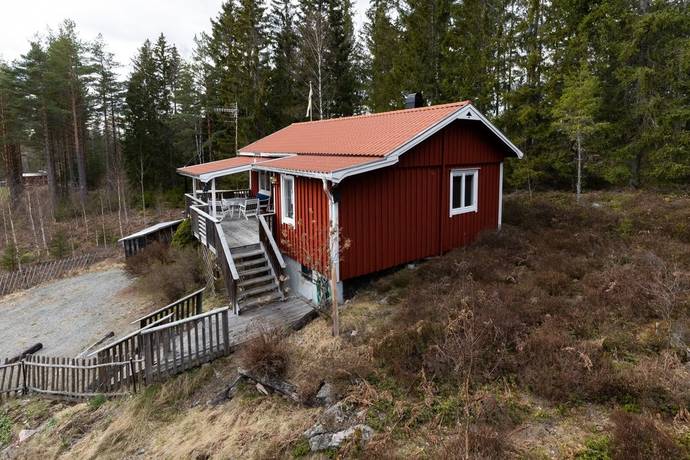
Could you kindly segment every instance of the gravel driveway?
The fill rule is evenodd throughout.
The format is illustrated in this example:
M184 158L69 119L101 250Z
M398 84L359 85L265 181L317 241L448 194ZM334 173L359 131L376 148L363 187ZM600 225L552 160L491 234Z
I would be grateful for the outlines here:
M41 354L64 357L73 357L112 330L119 337L134 328L129 323L139 317L142 312L152 308L150 301L138 296L133 286L133 282L120 267L111 267L48 283L25 291L0 298L0 360L17 354L39 341L44 345Z

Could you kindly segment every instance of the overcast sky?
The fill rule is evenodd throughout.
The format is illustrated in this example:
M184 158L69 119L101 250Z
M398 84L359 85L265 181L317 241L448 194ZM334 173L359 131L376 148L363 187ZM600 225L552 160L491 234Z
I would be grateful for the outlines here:
M183 56L191 56L194 35L209 29L211 17L217 16L223 1L219 0L125 0L109 1L87 0L0 0L0 58L10 61L17 58L28 50L28 43L38 32L44 36L49 27L55 29L66 18L75 20L81 39L92 40L101 32L109 50L115 54L118 61L127 67L136 52L146 38L154 40L161 32L176 45ZM368 0L354 0L357 26L361 26Z

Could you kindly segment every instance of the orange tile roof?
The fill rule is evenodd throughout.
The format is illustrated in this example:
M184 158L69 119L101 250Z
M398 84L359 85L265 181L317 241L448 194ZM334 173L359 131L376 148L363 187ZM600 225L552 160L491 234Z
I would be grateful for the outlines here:
M352 156L335 156L298 155L275 159L261 163L258 169L276 169L306 173L314 173L327 174L336 171L380 160L380 157Z
M197 177L202 175L236 168L240 168L248 166L252 164L259 163L271 159L269 158L262 158L241 156L204 163L195 165L178 168L177 172L184 175Z
M249 153L281 153L317 155L386 156L417 136L470 103L469 101L411 109L309 122L295 123L244 147L239 151Z

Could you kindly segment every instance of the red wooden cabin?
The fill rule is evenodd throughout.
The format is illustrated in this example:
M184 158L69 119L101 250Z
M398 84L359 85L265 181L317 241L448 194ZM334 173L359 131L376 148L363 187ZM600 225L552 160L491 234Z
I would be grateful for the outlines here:
M503 160L511 155L522 159L522 153L469 102L465 101L375 114L293 124L241 149L239 157L178 169L180 173L194 178L194 196L199 182L203 182L212 214L216 212L218 195L215 178L250 170L250 188L245 194L269 200L258 213L272 216L270 229L293 290L308 298L319 301L319 280L331 275L325 272L331 260L339 283L409 262L441 254L469 243L482 231L501 227Z

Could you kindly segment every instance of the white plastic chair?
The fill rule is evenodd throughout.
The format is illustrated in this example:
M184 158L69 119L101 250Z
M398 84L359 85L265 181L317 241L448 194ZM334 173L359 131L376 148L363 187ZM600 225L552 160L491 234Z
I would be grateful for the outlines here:
M255 198L253 199L248 199L239 205L239 213L240 217L244 216L246 220L250 217L256 217L258 213L259 207L259 200Z

